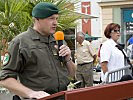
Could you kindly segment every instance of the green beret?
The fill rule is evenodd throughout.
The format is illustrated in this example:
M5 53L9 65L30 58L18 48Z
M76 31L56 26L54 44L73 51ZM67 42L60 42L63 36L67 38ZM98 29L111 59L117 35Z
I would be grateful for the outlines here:
M32 12L32 16L36 18L43 19L53 15L54 14L58 14L59 11L57 7L51 3L45 2L41 2L39 3L33 8Z

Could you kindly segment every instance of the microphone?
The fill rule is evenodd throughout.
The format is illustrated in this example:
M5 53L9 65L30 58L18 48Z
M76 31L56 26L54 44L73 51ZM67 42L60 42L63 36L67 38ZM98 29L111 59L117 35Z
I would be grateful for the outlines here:
M60 48L60 46L64 45L63 44L64 37L64 33L61 31L57 31L54 35L56 41L58 41L58 48ZM59 56L59 59L62 63L64 59L64 57L60 56ZM61 49L59 49L59 50L60 50Z

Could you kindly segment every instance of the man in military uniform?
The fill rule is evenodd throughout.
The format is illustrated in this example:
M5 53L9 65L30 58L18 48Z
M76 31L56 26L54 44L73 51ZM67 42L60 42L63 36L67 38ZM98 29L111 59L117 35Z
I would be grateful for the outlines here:
M44 2L40 2L34 7L32 11L33 21L34 23L33 28L29 26L28 30L22 33L17 36L11 41L9 46L8 51L5 55L3 63L2 72L0 76L0 85L3 86L11 91L15 94L21 97L26 98L36 98L38 99L63 90L66 90L71 78L75 77L75 70L76 68L74 63L72 62L71 57L71 52L68 46L64 45L61 46L58 51L56 47L56 42L53 37L53 32L54 34L57 26L58 13L59 11L56 6L50 3ZM65 57L64 63L59 60L59 56L61 56ZM16 80L19 77L20 82Z

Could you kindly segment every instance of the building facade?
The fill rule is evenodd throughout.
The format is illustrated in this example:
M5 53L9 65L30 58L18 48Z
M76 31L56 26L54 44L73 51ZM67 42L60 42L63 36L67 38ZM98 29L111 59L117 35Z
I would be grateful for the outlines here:
M99 6L101 7L101 15L102 31L102 36L103 41L107 39L104 36L103 32L107 24L111 23L112 22L117 23L121 25L121 37L119 41L120 42L126 44L128 40L132 35L133 37L133 0L101 0L101 2L99 2Z
M99 7L98 2L102 1L100 0L82 0L77 4L75 5L77 9L76 8L76 12L82 13L85 14L92 16L93 17L91 17L87 19L88 18L83 18L79 20L78 21L77 30L75 31L83 31L84 33L88 33L89 35L98 37L101 36L101 26L100 21L101 23L100 18L100 5Z

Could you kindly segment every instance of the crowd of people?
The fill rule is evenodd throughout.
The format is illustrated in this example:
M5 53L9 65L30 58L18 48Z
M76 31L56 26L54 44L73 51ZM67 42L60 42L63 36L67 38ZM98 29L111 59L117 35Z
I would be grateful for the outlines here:
M77 40L75 57L76 59L77 65L72 61L70 48L64 44L59 47L57 43L54 38L53 34L55 33L57 25L58 25L59 9L54 5L50 3L46 2L40 2L34 7L32 11L33 23L33 27L28 27L27 31L23 32L14 38L10 43L7 51L4 56L3 65L0 77L0 85L8 89L12 92L18 97L18 96L23 100L27 98L35 98L39 99L61 91L67 90L67 87L71 81L75 80L77 81L81 81L81 86L79 86L83 88L93 86L93 67L97 57L97 53L92 46L91 42L85 40L85 33L81 32L76 32L76 42ZM101 77L104 81L107 73L111 71L116 69L125 67L125 58L121 50L117 49L118 41L120 37L120 25L116 23L109 23L105 29L104 34L107 39L102 45L100 49L100 61L102 73ZM64 97L60 97L56 100L64 100ZM63 60L58 59L60 56L65 59ZM13 99L16 100L18 99Z

